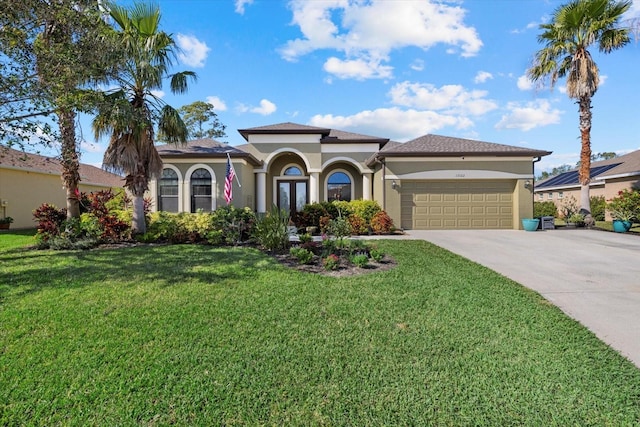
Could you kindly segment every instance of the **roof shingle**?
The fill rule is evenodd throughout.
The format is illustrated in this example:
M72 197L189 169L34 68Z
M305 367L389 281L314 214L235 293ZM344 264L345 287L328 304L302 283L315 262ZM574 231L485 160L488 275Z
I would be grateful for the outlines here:
M28 170L47 174L58 175L62 175L62 167L58 159L31 153L28 153L6 147L0 147L0 167ZM112 187L123 187L124 181L122 177L91 165L81 163L79 172L82 183L89 184L102 185Z

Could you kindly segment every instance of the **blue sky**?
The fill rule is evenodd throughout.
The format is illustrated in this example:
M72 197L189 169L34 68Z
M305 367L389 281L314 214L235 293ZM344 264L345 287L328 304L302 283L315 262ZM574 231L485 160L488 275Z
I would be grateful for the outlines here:
M176 108L198 100L211 102L228 131L226 141L233 145L245 143L237 129L290 121L389 138L402 142L430 133L554 151L537 165L535 173L578 160L580 148L577 105L565 95L563 80L552 90L534 87L524 76L535 52L542 47L537 42L540 27L563 2L538 0L475 0L465 1L395 0L291 0L159 0L163 30L172 33L183 50L175 70L194 70L199 78L186 95L171 95L167 88L163 99ZM634 41L626 47L605 56L591 50L600 69L602 84L593 99L592 151L596 152L613 151L623 154L640 148L640 41ZM107 141L91 141L90 119L82 119L83 163L100 164ZM635 1L627 18L640 18L640 1Z

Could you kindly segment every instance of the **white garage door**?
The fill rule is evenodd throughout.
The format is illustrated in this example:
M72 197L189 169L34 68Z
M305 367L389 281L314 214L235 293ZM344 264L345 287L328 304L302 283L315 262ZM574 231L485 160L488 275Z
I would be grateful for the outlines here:
M513 194L516 183L514 180L486 180L470 181L459 180L455 181L402 181L401 188L401 220L403 229L513 229Z

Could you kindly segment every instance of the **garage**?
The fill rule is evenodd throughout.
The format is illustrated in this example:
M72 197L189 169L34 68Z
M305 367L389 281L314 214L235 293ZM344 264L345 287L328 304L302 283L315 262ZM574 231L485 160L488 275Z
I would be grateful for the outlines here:
M415 181L402 181L401 188L401 221L403 229L513 229L514 197L514 192L517 180L453 180L447 181L417 180Z

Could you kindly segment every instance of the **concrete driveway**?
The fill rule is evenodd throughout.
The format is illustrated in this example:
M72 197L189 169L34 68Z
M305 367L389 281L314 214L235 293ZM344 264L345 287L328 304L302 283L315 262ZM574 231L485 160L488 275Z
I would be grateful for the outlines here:
M405 238L426 240L487 267L539 293L570 316L591 330L602 340L640 367L640 236L583 229L558 229L532 232L509 230L486 230L408 231Z

